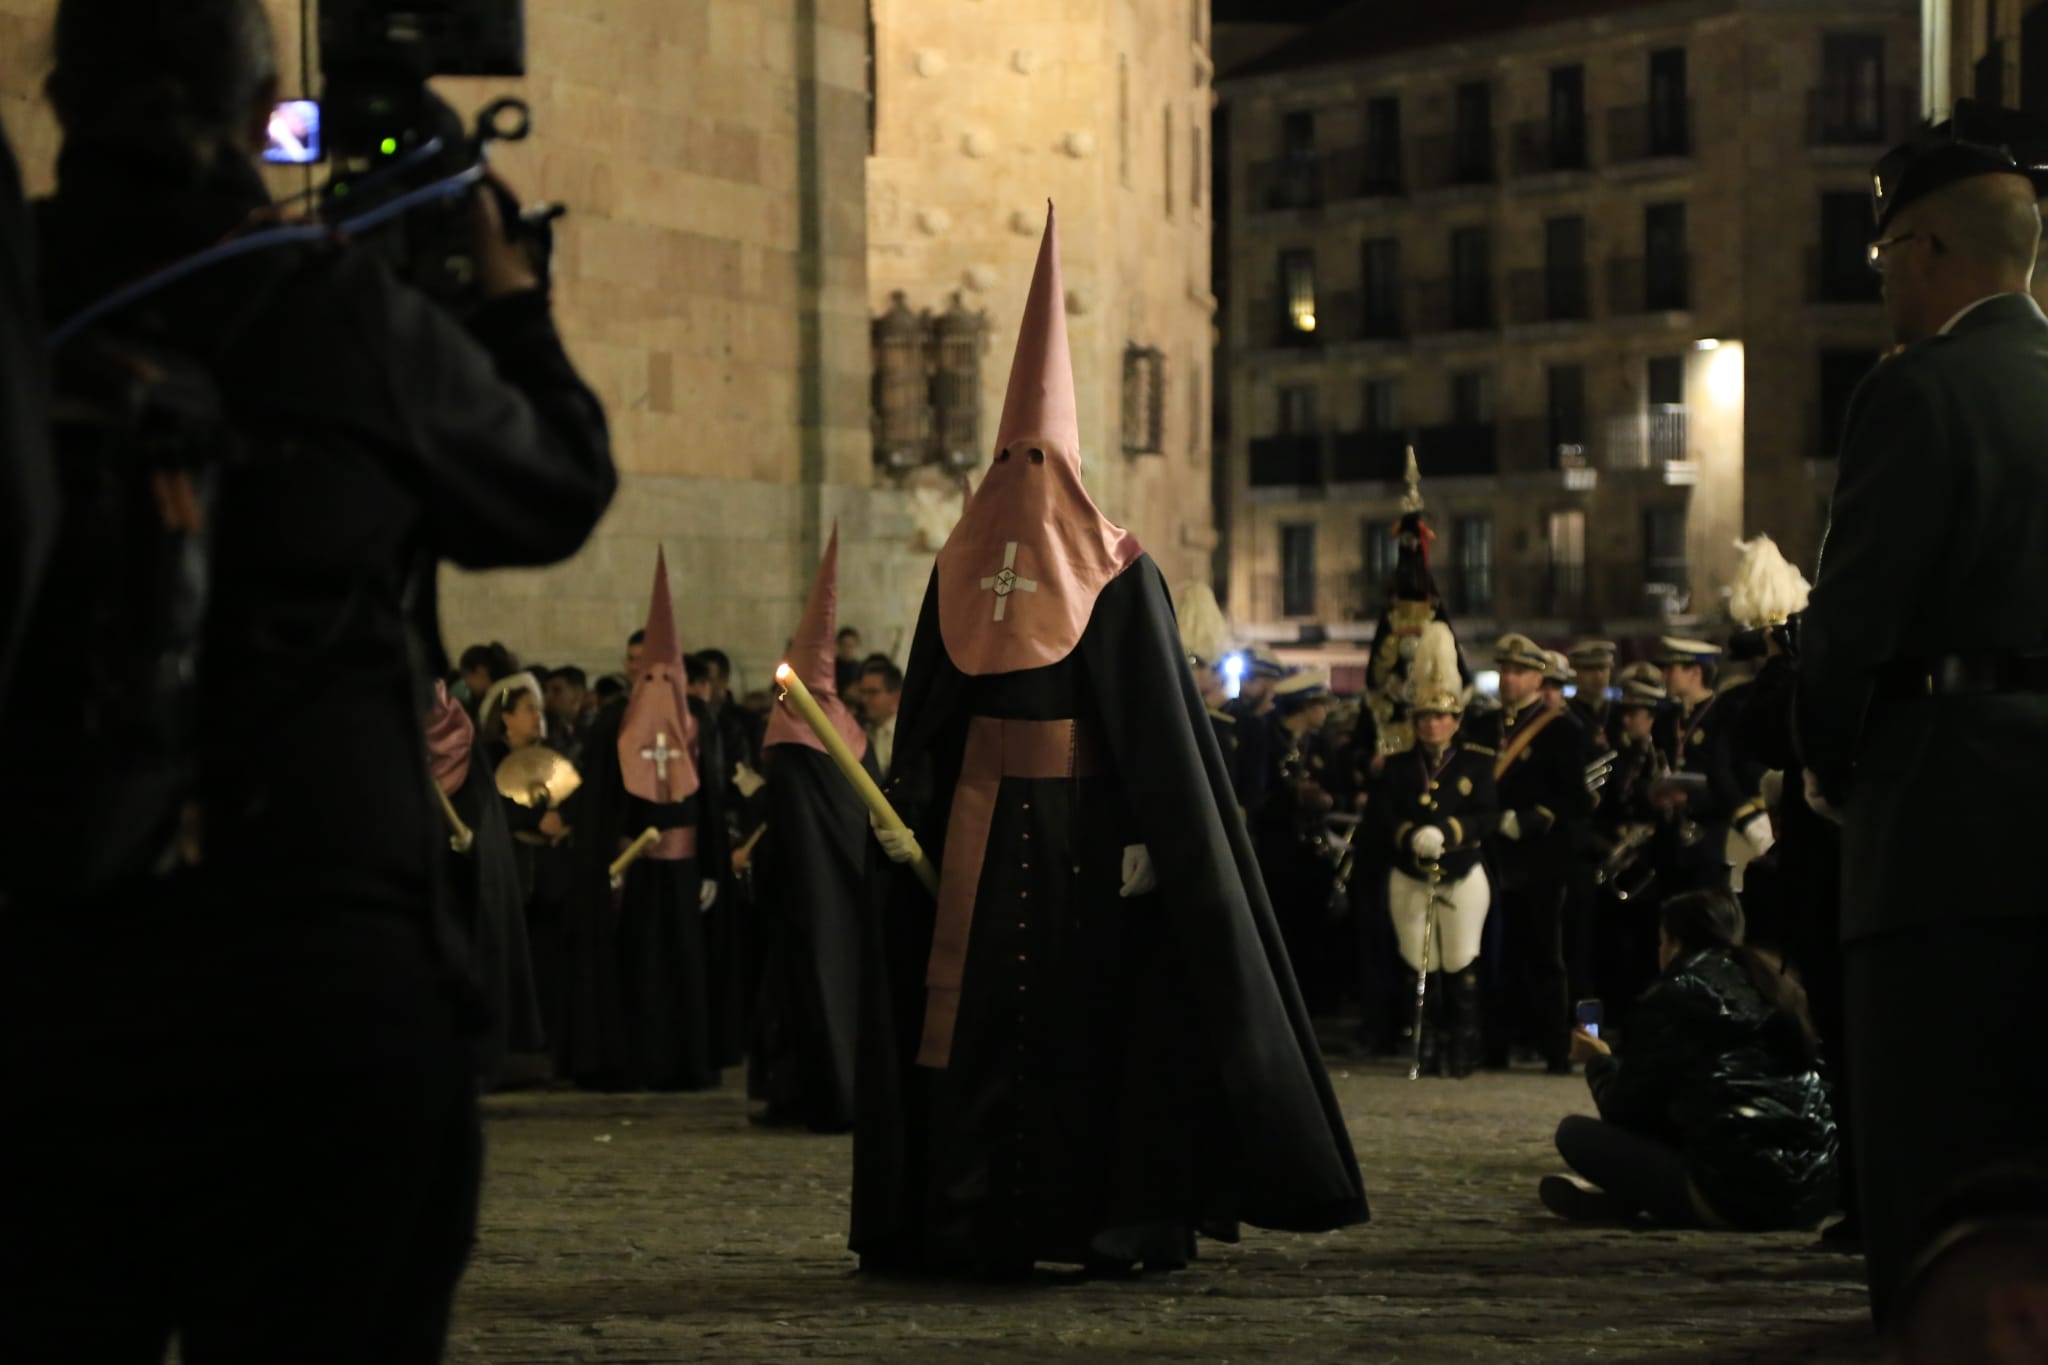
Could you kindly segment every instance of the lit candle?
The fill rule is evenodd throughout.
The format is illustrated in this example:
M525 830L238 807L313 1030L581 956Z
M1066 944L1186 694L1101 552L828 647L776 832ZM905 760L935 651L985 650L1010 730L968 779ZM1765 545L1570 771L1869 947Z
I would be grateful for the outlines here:
M839 769L852 785L870 812L874 823L879 829L908 833L907 828L802 681L788 663L783 663L775 672L776 681L785 689L784 700L807 722ZM914 854L909 866L932 895L937 897L939 888L937 870L913 842Z

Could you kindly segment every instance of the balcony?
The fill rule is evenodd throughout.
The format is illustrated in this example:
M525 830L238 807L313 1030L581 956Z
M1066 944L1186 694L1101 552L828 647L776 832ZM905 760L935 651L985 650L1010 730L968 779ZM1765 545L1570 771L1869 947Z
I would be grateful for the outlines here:
M1853 255L1813 247L1806 252L1807 296L1809 303L1871 304L1882 302L1882 281L1880 276L1868 266L1865 255L1860 251Z
M1589 607L1588 578L1585 565L1581 563L1552 563L1544 566L1541 587L1541 606L1543 614L1555 618L1574 620L1586 615Z
M1253 437L1249 449L1249 487L1256 489L1285 488L1321 488L1325 481L1324 474L1329 437L1326 433L1302 433Z
M1432 478L1465 478L1496 477L1500 471L1498 428L1493 422L1478 423L1451 423L1419 429L1415 439L1419 465Z
M1643 258L1616 258L1608 262L1608 302L1611 313L1621 315L1683 311L1690 307L1690 257L1681 255Z
M1590 168L1585 124L1556 123L1548 118L1517 122L1510 131L1512 174L1523 177L1585 171Z
M1809 147L1849 147L1870 151L1883 149L1906 138L1918 122L1917 103L1911 86L1886 87L1875 101L1855 98L1850 91L1821 88L1808 90L1807 137Z
M1690 590L1689 564L1681 560L1605 561L1589 567L1590 590L1588 606L1594 617L1605 620L1627 619L1661 621L1683 613L1689 602Z
M1410 320L1412 335L1421 335L1490 330L1497 326L1493 281L1490 275L1443 278L1416 282L1412 289Z
M1283 574L1271 571L1252 574L1251 618L1260 621L1350 621L1367 619L1363 576L1356 573L1319 574L1307 580L1288 585Z
M1334 437L1331 482L1339 484L1385 483L1398 484L1404 477L1407 433L1399 430L1341 432Z
M1270 298L1250 301L1250 318L1255 320L1249 342L1255 348L1303 349L1324 347L1365 340L1382 340L1402 337L1406 333L1398 313L1388 313L1382 300L1371 300L1377 310L1370 314L1365 311L1367 300L1355 291L1319 292L1314 302L1315 328L1305 331L1296 326L1289 310Z
M1612 469L1655 471L1666 484L1689 484L1695 471L1688 447L1688 407L1678 404L1651 404L1643 411L1614 419L1607 424L1608 438L1605 463Z
M1593 463L1589 420L1585 415L1561 414L1525 416L1511 420L1507 425L1508 457L1505 463L1513 471L1552 473L1570 473L1589 470ZM1566 480L1565 488L1572 488L1573 484Z
M1609 111L1607 159L1609 165L1622 165L1660 159L1689 157L1692 153L1690 130L1692 123L1692 104L1690 100L1668 104L1645 104L1615 108Z
M1461 138L1447 134L1418 139L1414 179L1417 188L1429 190L1468 186L1486 186L1496 182L1495 157L1491 137L1483 139Z
M1516 326L1585 320L1590 317L1588 272L1581 266L1563 269L1539 269L1514 271L1510 278L1510 321Z
M1400 195L1405 189L1399 149L1351 147L1254 163L1250 170L1250 206L1253 212L1311 210L1346 201Z
M1406 191L1402 154L1398 144L1342 148L1329 154L1324 175L1324 187L1327 198L1332 202L1365 198L1397 196Z

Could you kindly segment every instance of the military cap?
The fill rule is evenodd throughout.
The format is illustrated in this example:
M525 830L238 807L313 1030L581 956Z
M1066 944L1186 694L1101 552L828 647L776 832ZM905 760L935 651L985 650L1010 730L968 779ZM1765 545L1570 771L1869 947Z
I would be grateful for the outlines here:
M1246 677L1278 680L1286 674L1286 668L1275 655L1263 648L1254 648L1247 653Z
M2029 115L1970 100L1957 101L1952 118L1926 127L1909 140L1886 153L1872 169L1872 207L1878 233L1882 235L1899 212L1912 203L1961 180L1989 174L2016 174L2031 180L2037 196L2048 195L2048 126Z
M1615 661L1617 647L1612 641L1583 640L1572 646L1568 656L1570 665L1575 669L1612 668Z
M1546 673L1551 669L1550 655L1525 634L1507 634L1496 641L1495 662L1499 667L1518 667Z
M1574 676L1572 666L1566 655L1559 651L1545 651L1547 664L1543 672L1546 680L1562 684L1572 682Z
M1617 705L1626 708L1656 708L1668 699L1668 689L1660 682L1640 677L1631 677L1622 682Z
M1703 641L1679 637L1661 637L1656 663L1664 666L1681 665L1710 666L1716 664L1724 654L1722 647Z
M1328 670L1316 667L1302 667L1294 670L1277 683L1274 693L1275 702L1283 711L1297 710L1317 702L1331 701Z

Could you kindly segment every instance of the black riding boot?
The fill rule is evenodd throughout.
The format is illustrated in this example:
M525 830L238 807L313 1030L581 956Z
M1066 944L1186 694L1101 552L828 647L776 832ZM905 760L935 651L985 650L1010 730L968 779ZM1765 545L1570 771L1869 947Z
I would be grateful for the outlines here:
M1479 978L1475 968L1469 967L1465 971L1445 975L1444 989L1448 1063L1448 1072L1453 1078L1463 1079L1469 1077L1480 1062L1483 1045Z

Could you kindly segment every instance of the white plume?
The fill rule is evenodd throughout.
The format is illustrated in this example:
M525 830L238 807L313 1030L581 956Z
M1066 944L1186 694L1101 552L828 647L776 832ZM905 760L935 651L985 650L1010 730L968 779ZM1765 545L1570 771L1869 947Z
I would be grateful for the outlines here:
M1231 638L1227 620L1210 586L1199 581L1182 585L1175 606L1184 650L1212 664L1219 663L1229 651Z
M1752 540L1735 542L1743 555L1730 590L1729 609L1731 618L1737 626L1751 630L1782 623L1790 616L1807 608L1811 588L1802 574L1788 562L1770 537L1761 535Z
M1410 702L1426 697L1447 695L1463 698L1463 686L1457 644L1451 628L1445 622L1433 620L1424 625L1409 666L1408 681Z

